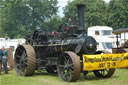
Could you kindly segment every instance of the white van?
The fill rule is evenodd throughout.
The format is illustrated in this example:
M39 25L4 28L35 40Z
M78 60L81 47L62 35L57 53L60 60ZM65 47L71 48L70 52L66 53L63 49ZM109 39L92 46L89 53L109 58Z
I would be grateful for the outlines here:
M88 30L88 36L91 36L95 38L98 44L97 45L97 50L108 50L108 51L112 52L112 48L116 47L116 36L112 34L113 29L111 27L105 26L91 26L93 27L89 27Z
M89 27L88 30L88 36L95 36L93 37L98 36L110 37L114 37L114 35L112 33L113 29L111 27L105 26L91 26L93 27Z

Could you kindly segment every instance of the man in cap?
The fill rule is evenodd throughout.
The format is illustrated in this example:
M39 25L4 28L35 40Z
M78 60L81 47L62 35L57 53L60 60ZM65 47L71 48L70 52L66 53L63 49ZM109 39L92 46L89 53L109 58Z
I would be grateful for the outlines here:
M9 74L8 73L7 60L8 53L6 49L3 47L2 46L2 50L1 48L3 54L2 61L3 69L4 67L5 74Z

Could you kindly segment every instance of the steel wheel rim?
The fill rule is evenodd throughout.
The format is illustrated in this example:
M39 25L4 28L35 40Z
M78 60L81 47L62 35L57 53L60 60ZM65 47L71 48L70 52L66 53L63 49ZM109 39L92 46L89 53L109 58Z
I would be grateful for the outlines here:
M16 50L14 59L14 63L16 72L19 76L29 76L33 75L35 70L36 64L36 59L35 52L32 46L28 45L19 45Z
M69 82L75 81L79 78L81 70L81 67L80 60L75 53L71 52L72 51L68 51L64 53L63 53L59 59L58 61L57 70L59 77L63 80Z

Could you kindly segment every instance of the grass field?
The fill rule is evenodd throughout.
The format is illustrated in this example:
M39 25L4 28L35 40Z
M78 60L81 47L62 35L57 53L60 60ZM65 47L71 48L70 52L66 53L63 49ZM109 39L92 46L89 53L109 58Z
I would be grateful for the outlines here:
M88 74L87 75L85 79L84 78L83 74L82 73L78 81L76 82L65 82L61 80L60 79L57 74L55 75L51 75L46 72L40 73L36 72L33 76L27 77L23 77L17 76L14 70L10 71L9 70L9 74L4 74L3 72L1 76L0 74L0 85L128 85L128 69L117 69L114 74L111 78L105 79L96 78L93 74L92 72Z

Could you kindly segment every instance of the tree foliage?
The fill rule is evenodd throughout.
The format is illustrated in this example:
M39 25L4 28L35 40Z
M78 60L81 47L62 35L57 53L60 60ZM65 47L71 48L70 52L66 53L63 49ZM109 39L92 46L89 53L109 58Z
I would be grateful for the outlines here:
M1 29L3 29L4 33L7 34L8 34L8 36L12 38L19 37L24 37L27 32L31 30L33 30L37 28L44 28L45 22L46 21L54 15L56 15L58 7L57 6L57 0L1 0L0 3L1 3L0 10L1 14L0 19L1 17L0 23L1 21Z
M69 18L71 18L73 23L76 24L77 22L77 10L76 5L80 3L84 3L86 5L85 10L85 24L86 28L90 27L91 26L101 25L100 26L104 25L112 27L115 29L122 28L126 28L128 27L127 22L128 24L128 0L111 0L110 3L106 3L102 0L74 0L74 1L67 3L69 4L65 7L64 12L65 15L64 20L67 21L68 21Z
M128 26L128 0L111 0L110 4L109 5L109 14L110 12L108 19L109 17L108 21L109 19L108 23L108 26L110 26L114 28L114 29L123 28L127 28Z
M63 22L62 21L61 17L60 17L56 15L54 16L48 20L47 19L47 23L46 21L44 26L45 28L46 29L50 31L58 30L59 25Z
M105 3L104 0L75 0L71 1L69 0L68 4L64 9L64 15L65 15L63 19L58 16L57 15L57 9L58 11L57 2L58 4L57 0L0 0L0 37L4 37L7 36L11 38L19 38L24 37L27 33L36 29L37 28L46 29L50 31L53 30L57 29L60 23L65 23L69 21L70 19L70 24L72 20L72 24L77 24L77 9L76 5L80 3L85 4L85 28L92 26L100 25L100 26L104 25L112 27L115 29L122 28L127 28L128 26L128 0L111 0L110 3Z

